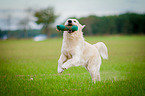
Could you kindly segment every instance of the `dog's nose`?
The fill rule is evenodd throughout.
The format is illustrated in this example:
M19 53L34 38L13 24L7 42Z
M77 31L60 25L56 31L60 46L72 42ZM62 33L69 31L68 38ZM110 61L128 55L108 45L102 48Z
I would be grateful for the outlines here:
M68 20L68 23L72 23L72 20Z

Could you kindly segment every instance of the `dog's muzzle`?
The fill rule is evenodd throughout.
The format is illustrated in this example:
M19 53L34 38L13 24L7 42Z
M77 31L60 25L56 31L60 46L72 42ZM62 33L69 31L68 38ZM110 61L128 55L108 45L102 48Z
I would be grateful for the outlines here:
M68 26L73 26L72 21L73 20L68 20ZM75 31L69 30L68 33L73 33Z
M72 26L72 20L68 20L68 26Z

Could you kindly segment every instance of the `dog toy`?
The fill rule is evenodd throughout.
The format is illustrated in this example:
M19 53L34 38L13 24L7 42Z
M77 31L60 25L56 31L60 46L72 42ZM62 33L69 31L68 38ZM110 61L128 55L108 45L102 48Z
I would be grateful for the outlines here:
M62 31L72 31L73 32L78 30L78 26L72 25L74 26L68 26L62 25L58 25L56 26L59 31L61 30Z

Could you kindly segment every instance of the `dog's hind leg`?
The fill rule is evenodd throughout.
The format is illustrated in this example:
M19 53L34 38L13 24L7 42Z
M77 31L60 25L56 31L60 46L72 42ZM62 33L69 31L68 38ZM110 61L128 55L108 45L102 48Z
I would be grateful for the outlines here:
M101 59L97 60L93 60L89 61L87 68L86 68L89 72L92 78L92 80L95 84L96 81L101 81L100 74L99 69L100 71ZM97 63L97 64L96 65L96 63Z
M61 55L58 61L58 73L62 73L64 71L62 67L63 63L66 62L67 58L65 55L61 54Z
M100 74L100 72L95 69L94 71L94 68L92 68L88 69L88 70L92 78L92 80L95 84L96 81L101 81ZM95 68L96 68L96 67L95 66Z

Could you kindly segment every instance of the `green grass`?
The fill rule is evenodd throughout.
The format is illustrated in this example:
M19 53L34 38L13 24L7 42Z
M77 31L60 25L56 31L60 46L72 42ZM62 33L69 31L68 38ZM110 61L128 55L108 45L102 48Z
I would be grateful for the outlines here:
M88 72L82 67L72 67L67 70L66 69L62 75L57 74L57 62L59 58L61 49L62 38L49 39L45 41L40 42L36 42L31 40L14 40L0 41L0 96L32 96L30 95L37 96L59 96L59 95L63 96L68 95L68 96L72 95L91 96L132 96L145 96L145 36L109 36L107 37L104 36L100 37L85 37L86 41L93 44L97 42L102 41L107 45L109 52L109 60L102 60L102 63L100 71L101 75L101 82L96 82L96 84L92 84L91 78Z

